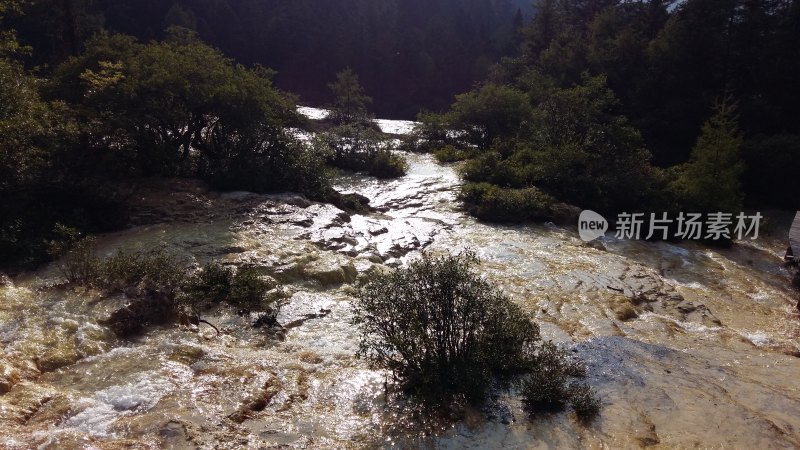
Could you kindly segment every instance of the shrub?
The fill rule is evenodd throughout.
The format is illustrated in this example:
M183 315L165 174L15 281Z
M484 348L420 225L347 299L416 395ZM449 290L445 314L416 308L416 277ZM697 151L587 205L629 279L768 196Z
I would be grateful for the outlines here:
M544 342L536 353L529 376L522 382L521 391L523 405L529 413L558 411L563 409L568 402L581 420L592 420L599 412L601 404L587 384L573 381L577 378L585 377L585 366L569 358L565 350L559 348L551 342Z
M456 256L434 257L427 255L403 268L388 274L374 274L359 287L354 306L354 322L363 331L359 355L367 357L374 366L390 370L405 390L429 400L444 401L462 395L469 401L479 401L493 380L504 382L530 367L535 348L540 339L538 325L531 321L529 316L500 292L474 273L470 268L477 260L473 253L464 253Z
M401 177L407 173L407 165L405 161L401 156L394 154L389 150L385 149L377 153L371 163L368 172L371 175L376 177L385 179Z
M325 133L321 133L314 139L314 146L318 154L327 155L328 163L341 169L367 172L371 175L381 178L395 178L405 174L407 168L403 159L398 155L392 154L389 142L383 134L368 127L356 124L350 124L337 127Z
M546 342L541 347L536 356L536 363L528 376L522 383L523 404L528 411L553 411L561 409L570 397L570 387L569 383L570 377L577 377L585 375L582 366L570 360L564 350L559 348L551 342Z
M596 417L599 413L602 405L600 400L595 395L590 387L586 384L573 384L571 391L571 398L570 403L579 419L586 421L590 421Z
M734 213L741 210L743 199L740 180L744 167L740 154L742 138L738 128L738 118L735 104L726 98L716 105L714 115L705 122L695 145L692 150L689 161L675 168L675 177L670 187L684 210L692 210L704 212L721 211Z
M500 161L501 155L496 152L490 151L481 154L475 158L469 160L461 168L461 175L466 181L475 182L493 182L493 175Z
M416 123L411 133L401 138L401 148L408 151L420 153L426 153L431 152L445 145L452 140L454 133L452 132L446 116L426 111L423 111L418 114Z
M57 224L55 228L56 238L48 243L48 252L52 258L61 258L56 266L69 283L91 284L96 280L99 273L99 263L95 253L95 241L93 237L82 237L76 229Z
M472 152L457 148L451 145L446 145L434 151L434 155L437 160L442 163L463 161L474 156L474 150Z
M161 247L139 251L132 251L119 250L114 254L101 263L99 284L103 287L110 290L121 290L131 286L142 285L147 290L172 295L180 288L186 278L186 271L178 259Z
M282 293L276 291L276 295L266 295L278 284L273 280L262 276L255 266L243 266L237 270L214 263L206 265L203 269L192 275L175 257L158 248L152 250L136 252L119 251L101 264L99 283L107 289L119 290L134 286L144 288L132 293L128 304L100 322L122 337L133 335L143 331L147 326L185 321L197 323L201 313L216 304L224 302L238 308L240 313L255 311L262 312L262 321L266 318L273 323L281 305Z
M473 215L482 220L502 222L522 222L532 220L539 220L550 219L552 212L552 207L556 200L535 187L521 188L523 189L502 188L486 183L466 183L462 188L460 197L466 203L468 211Z
M225 300L230 290L231 281L233 273L232 269L218 264L213 263L205 266L200 271L189 278L184 285L183 290L183 303L187 304L193 311L198 312L206 309Z
M265 305L266 293L270 290L276 287L276 283L262 276L257 267L253 266L243 266L238 269L231 281L231 286L229 295L227 299L228 303L239 307L246 311L270 309L272 305Z
M183 288L183 301L193 312L198 313L222 302L226 302L240 308L242 312L257 311L277 312L278 306L274 299L267 299L266 293L277 286L275 281L262 276L258 268L254 266L243 266L234 272L232 268L213 263L206 266L200 271L188 279Z
M462 131L467 142L483 150L488 149L495 139L509 138L518 134L530 121L533 112L528 97L522 92L511 87L493 84L484 84L467 93L457 95L450 111L446 114L447 120L454 130Z

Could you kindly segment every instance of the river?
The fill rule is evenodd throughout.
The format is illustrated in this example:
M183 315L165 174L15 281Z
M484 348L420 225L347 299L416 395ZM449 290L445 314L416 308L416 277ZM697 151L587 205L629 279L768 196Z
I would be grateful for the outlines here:
M800 447L800 358L797 293L790 288L791 272L780 262L789 220L777 213L758 241L736 244L730 249L712 249L693 243L675 244L617 240L611 234L590 245L580 240L575 228L551 225L505 226L482 224L461 211L455 197L459 182L455 166L438 164L430 155L404 154L410 167L407 176L389 182L355 174L339 174L335 187L367 196L378 213L348 216L331 205L313 204L291 194L214 193L194 181L156 181L140 187L134 199L133 228L99 237L98 252L163 245L192 265L214 260L259 264L281 283L289 299L278 320L292 326L277 334L249 327L250 320L222 307L205 317L222 330L159 327L134 340L119 340L96 320L126 301L123 294L104 299L96 291L61 287L55 265L20 275L0 288L0 446L7 448L373 448L537 448L570 447L598 448L681 447L789 448ZM398 266L422 252L454 252L470 247L481 259L479 271L535 316L545 337L568 346L588 364L588 381L604 402L600 417L589 425L580 424L569 412L527 417L515 392L497 392L482 410L469 410L456 423L431 419L385 391L386 375L354 357L359 336L349 322L352 285L358 275L377 265ZM384 121L378 124L402 132L409 123Z

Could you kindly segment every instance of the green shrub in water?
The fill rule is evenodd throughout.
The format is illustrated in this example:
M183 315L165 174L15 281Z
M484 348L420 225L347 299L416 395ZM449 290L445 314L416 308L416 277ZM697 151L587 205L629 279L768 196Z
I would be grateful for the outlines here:
M391 151L387 149L383 149L376 154L372 160L368 172L369 174L378 178L388 179L401 177L407 173L407 165L405 161L401 156L391 153Z
M360 327L361 339L358 355L367 358L375 368L389 369L404 391L438 405L461 397L472 403L481 402L491 384L506 385L527 374L522 384L523 403L530 410L556 410L571 402L579 417L592 417L599 409L599 404L586 385L569 384L575 378L585 376L585 369L552 343L541 341L538 325L516 304L472 270L478 260L472 252L467 252L452 256L435 257L428 254L404 267L389 273L374 273L361 283L355 297L353 322Z
M537 352L530 372L521 385L522 404L529 413L561 411L568 403L572 406L579 418L583 420L590 420L598 414L601 405L599 400L587 384L575 381L575 379L585 377L586 373L584 366L570 358L565 350L559 348L551 342L544 342Z
M354 323L360 327L362 333L359 354L369 359L374 366L390 370L406 391L428 400L439 402L462 396L471 401L480 401L493 381L508 381L515 375L528 369L540 338L538 326L515 304L470 269L478 259L471 252L454 256L435 257L425 254L422 258L388 274L374 274L359 286L354 305Z
M57 267L66 280L70 283L91 284L96 281L100 270L100 264L95 254L95 240L92 236L82 237L78 230L57 223L54 231L56 238L48 243L48 252L51 257L58 258Z
M200 271L188 279L183 288L184 303L190 306L195 312L199 312L219 303L225 302L237 307L242 311L276 311L278 306L275 299L268 299L266 293L278 286L274 281L262 275L256 266L242 266L237 271L230 267L213 263L207 265Z
M463 161L473 157L476 155L476 151L469 151L457 148L451 145L446 145L434 151L434 156L439 162L443 163Z
M172 295L181 287L186 277L186 270L177 257L169 253L162 247L145 250L133 251L119 250L100 264L100 287L111 290L121 290L127 287L141 284L148 290Z
M535 187L517 189L503 188L487 183L468 183L462 186L460 197L465 203L470 213L482 220L500 222L522 222L532 220L549 219L552 213L552 207L556 200Z

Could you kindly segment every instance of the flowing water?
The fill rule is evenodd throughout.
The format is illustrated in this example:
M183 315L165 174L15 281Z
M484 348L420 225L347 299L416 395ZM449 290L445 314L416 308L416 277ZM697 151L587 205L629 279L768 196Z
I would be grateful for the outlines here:
M205 317L219 328L159 327L134 340L119 340L97 320L125 303L125 294L103 299L98 292L62 287L56 266L17 276L0 288L0 446L10 448L261 448L281 446L311 448L410 447L414 448L687 447L787 448L800 446L800 398L797 295L790 287L791 272L781 262L787 224L779 214L756 243L741 243L725 251L689 243L677 244L615 240L611 235L592 244L582 243L574 228L551 225L499 226L479 223L461 211L455 197L459 181L454 166L437 164L431 156L408 154L409 175L389 182L352 174L337 177L337 189L367 195L378 213L348 216L330 205L312 204L294 195L217 194L187 180L142 186L136 196L133 228L99 238L98 252L163 245L195 266L211 260L257 263L280 281L289 298L278 319L286 328L278 333L249 327L250 320L222 307ZM452 252L469 248L479 253L482 273L538 319L545 337L569 346L588 364L588 380L604 401L600 417L590 425L580 424L569 411L530 418L522 411L516 392L499 392L482 411L467 410L456 423L430 418L385 392L386 375L354 357L359 337L349 322L352 285L358 275L377 265L398 266L423 251ZM408 123L379 123L401 131Z

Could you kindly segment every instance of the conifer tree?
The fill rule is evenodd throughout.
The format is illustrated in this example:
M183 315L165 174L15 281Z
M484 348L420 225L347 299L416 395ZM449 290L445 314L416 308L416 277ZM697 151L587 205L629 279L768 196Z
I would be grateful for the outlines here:
M328 85L334 96L334 102L332 108L332 118L339 123L352 123L362 121L368 118L368 114L367 107L372 101L371 97L367 96L359 82L358 76L349 68L337 73L336 81Z
M741 210L743 198L740 180L744 168L740 155L742 140L738 127L738 117L736 111L736 104L727 96L716 104L714 115L704 123L700 136L691 152L690 160L678 169L678 174L673 186L685 207L695 208L704 212L718 211L733 212Z

